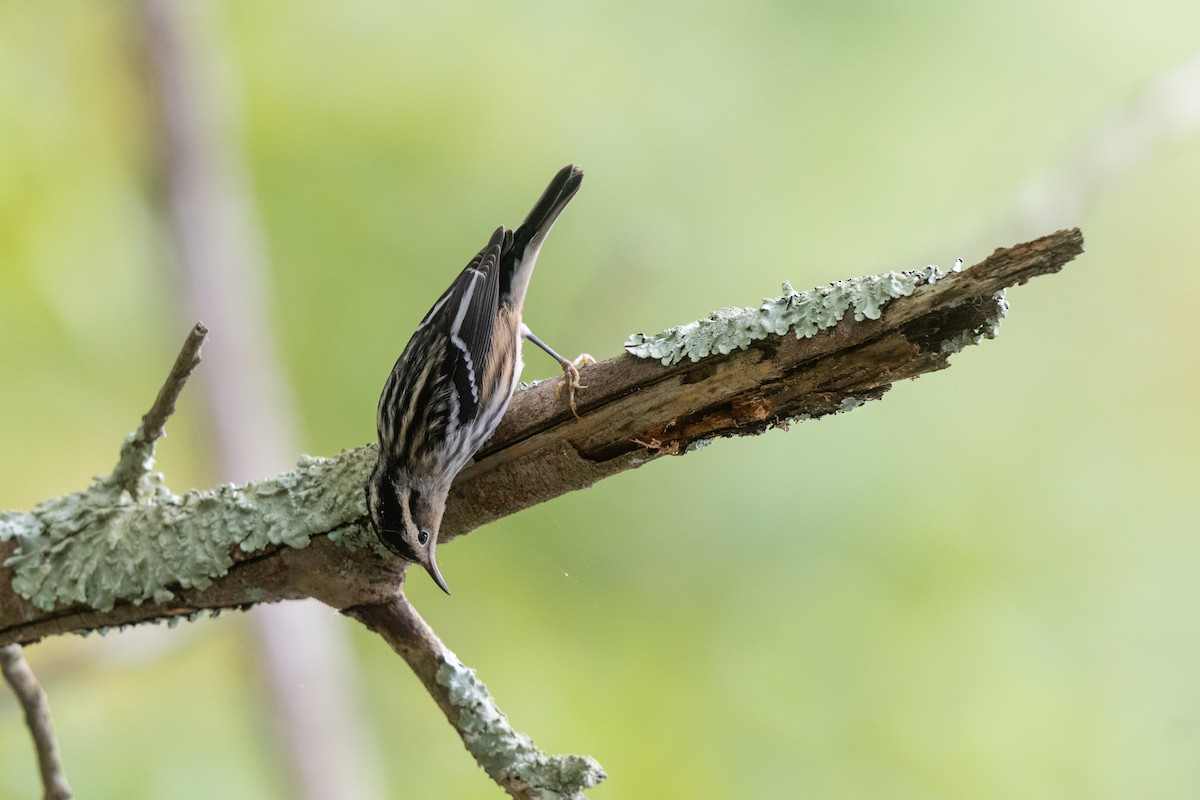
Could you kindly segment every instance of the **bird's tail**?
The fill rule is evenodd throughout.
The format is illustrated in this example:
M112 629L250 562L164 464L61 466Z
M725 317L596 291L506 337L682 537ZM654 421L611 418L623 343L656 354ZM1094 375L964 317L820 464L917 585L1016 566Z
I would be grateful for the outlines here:
M503 300L519 305L523 302L526 289L541 245L560 214L579 189L583 176L582 170L573 165L567 165L555 175L522 224L511 232L511 245L506 240L502 257L500 292Z

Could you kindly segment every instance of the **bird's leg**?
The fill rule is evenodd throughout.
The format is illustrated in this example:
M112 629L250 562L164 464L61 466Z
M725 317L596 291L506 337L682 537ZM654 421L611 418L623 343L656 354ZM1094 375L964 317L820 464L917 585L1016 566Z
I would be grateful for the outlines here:
M523 337L537 346L557 361L564 371L563 381L559 385L555 395L560 395L564 387L567 389L569 406L574 416L579 418L575 398L575 391L588 388L580 382L579 366L596 363L595 359L587 353L581 354L573 361L567 359L556 352L536 336L526 325L522 324L521 333Z

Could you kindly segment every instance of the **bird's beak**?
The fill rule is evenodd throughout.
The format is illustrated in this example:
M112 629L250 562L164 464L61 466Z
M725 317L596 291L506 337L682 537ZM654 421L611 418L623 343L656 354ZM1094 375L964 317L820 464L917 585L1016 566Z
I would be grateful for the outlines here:
M439 571L432 548L430 549L428 563L423 565L436 584L449 596L451 592Z

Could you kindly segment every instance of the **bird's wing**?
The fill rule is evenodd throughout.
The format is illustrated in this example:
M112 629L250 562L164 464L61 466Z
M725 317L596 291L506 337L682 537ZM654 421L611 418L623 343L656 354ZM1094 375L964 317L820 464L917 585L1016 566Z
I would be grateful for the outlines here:
M499 300L499 259L505 231L501 226L493 234L488 243L458 276L448 291L447 300L436 323L448 340L446 353L447 371L459 396L458 416L461 425L476 417L481 400L482 378L491 354L493 335Z

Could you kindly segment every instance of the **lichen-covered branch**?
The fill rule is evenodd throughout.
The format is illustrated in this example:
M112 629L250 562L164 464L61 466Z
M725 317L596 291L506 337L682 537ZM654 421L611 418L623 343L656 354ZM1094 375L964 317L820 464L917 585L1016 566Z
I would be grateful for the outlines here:
M1003 289L1060 269L1082 251L1082 233L1071 229L998 251L974 266L946 274L931 268L839 283L809 293L788 292L759 306L631 342L629 348L650 358L627 354L583 369L588 389L578 395L581 418L577 420L550 381L518 393L494 437L455 481L441 532L444 542L486 523L666 455L684 454L716 437L750 434L852 408L883 395L895 381L946 367L952 353L993 333L1007 306ZM157 477L144 498L113 492L105 480L84 491L45 501L31 511L0 512L0 643L25 642L56 633L93 630L157 619L176 619L255 603L310 596L340 609L386 602L399 589L404 566L379 548L365 527L362 486L375 459L374 444L326 459L304 457L292 472L250 484L174 494Z
M177 496L161 485L145 502L136 502L126 494L115 496L102 481L83 491L41 503L31 512L0 512L0 642L25 642L56 633L99 630L155 619L177 619L263 602L314 596L338 608L391 595L402 579L396 561L374 554L371 540L356 519L363 513L361 484L375 457L366 447L329 459L303 459L294 470L272 479L241 486L225 485L204 492L190 491Z
M582 790L595 786L606 777L600 765L591 757L575 755L550 756L539 750L529 737L513 729L473 670L465 666L440 640L400 592L385 602L345 609L346 614L358 620L385 639L408 663L460 736L469 752L492 779L514 797L523 800L541 800L583 798Z
M20 646L15 644L0 646L0 671L9 684L22 708L35 745L45 800L70 800L73 795L66 778L52 726L48 701L34 674L25 660Z
M646 357L618 357L584 369L588 390L578 396L581 419L575 420L556 396L554 381L540 384L518 396L494 436L454 484L441 531L443 542L478 526L665 455L682 455L718 437L761 433L770 428L848 410L883 395L896 381L947 367L950 355L993 334L1007 310L1004 289L1057 271L1083 251L1083 234L1074 228L996 251L977 265L944 275L931 268L846 281L804 293L788 292L749 309L718 311L710 318L652 337L632 336L626 346ZM784 322L801 325L798 336L783 327Z

